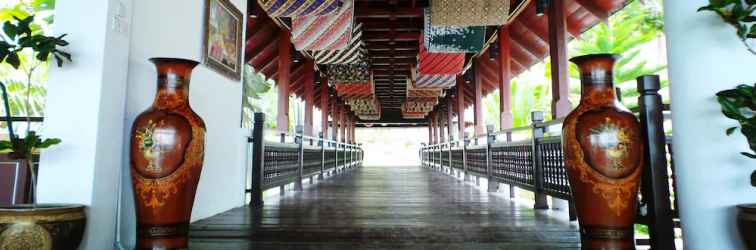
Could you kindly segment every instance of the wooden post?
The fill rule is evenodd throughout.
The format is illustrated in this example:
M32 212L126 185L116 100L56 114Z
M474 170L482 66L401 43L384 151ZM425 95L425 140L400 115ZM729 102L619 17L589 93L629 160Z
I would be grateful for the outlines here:
M552 117L557 118L565 117L572 110L572 105L569 100L569 70L567 46L567 25L565 11L564 0L551 0L549 4L548 16L549 30L549 42L551 66L552 78Z
M428 129L428 145L433 145L433 135L432 120L430 116L430 115L425 119L427 119Z
M318 144L321 148L321 159L320 163L321 163L320 173L318 176L318 180L322 180L324 178L325 170L325 161L326 159L325 154L325 150L326 144L324 140L325 139L324 134L325 133L321 132L319 134L319 144Z
M303 81L305 108L304 113L304 135L312 137L314 135L313 126L314 128L313 120L314 98L314 81L315 75L314 60L306 59L304 67L305 73Z
M339 102L335 99L331 100L331 140L334 141L338 141L338 117L339 113L337 103Z
M458 131L458 138L461 142L465 140L465 136L464 132L465 128L465 91L464 93L465 85L465 81L461 75L458 75L456 79L457 79L457 109Z
M328 137L329 112L328 91L329 90L328 85L328 76L321 79L320 88L320 96L321 118L321 124L322 138L324 139Z
M346 142L346 109L344 105L343 104L339 104L339 136L339 141L343 143Z
M439 140L440 143L444 143L446 142L445 125L445 120L446 120L444 116L445 114L439 105L439 110L437 120L438 120Z
M291 61L290 52L291 54L290 36L289 32L283 30L279 32L278 45L278 77L277 81L278 87L277 118L277 123L278 131L283 132L289 132L289 97Z
M482 107L482 88L483 82L482 72L480 68L480 61L476 61L473 65L474 73L474 115L475 137L482 136L486 134L485 128Z
M447 129L448 133L449 141L454 141L455 139L453 135L453 100L450 96L447 99L447 121L446 119L447 125Z
M493 135L494 125L487 125L487 137L486 160L486 167L487 173L488 185L487 192L498 192L499 183L494 180L492 167L493 169L492 150L492 145L495 141L496 137Z
M543 159L540 153L540 149L538 146L538 140L544 137L545 129L544 125L542 123L544 120L544 114L540 111L533 111L532 114L533 127L532 142L532 150L531 148L533 163L533 167L534 171L533 175L534 179L534 189L535 200L534 209L548 209L547 196L544 190L544 178Z
M460 136L462 136L463 146L463 162L464 180L462 181L466 182L470 181L468 170L467 157L467 146L470 144L469 135L464 133Z
M499 74L500 111L500 128L505 129L512 128L513 126L512 100L511 93L511 80L512 76L511 69L511 55L510 32L509 25L500 26L499 33L499 63L500 67Z
M675 249L673 223L668 179L666 151L666 137L664 131L663 102L658 92L661 87L659 77L655 75L648 75L637 78L637 86L640 93L639 102L642 131L645 144L645 157L648 162L644 165L643 176L644 196L647 201L648 209L650 241L652 249Z
M263 198L263 184L264 178L263 174L264 160L264 142L263 138L264 124L265 117L264 113L254 113L254 122L252 136L249 140L252 144L252 157L251 186L250 190L251 196L251 200L249 206L255 208L260 208L264 205Z
M430 145L434 145L437 143L436 138L436 130L435 125L436 127L435 120L435 113L431 112L429 115L429 120L430 120L429 124L431 130L430 134L431 133Z
M294 184L295 184L294 189L297 191L303 191L302 183L303 177L304 155L304 142L303 131L304 129L302 125L298 125L295 130L296 134L295 137L295 141L298 145L298 160L297 179Z

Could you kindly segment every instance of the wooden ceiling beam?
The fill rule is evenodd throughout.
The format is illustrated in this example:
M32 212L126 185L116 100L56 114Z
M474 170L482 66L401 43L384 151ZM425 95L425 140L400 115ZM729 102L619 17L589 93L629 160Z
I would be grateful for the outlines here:
M600 20L604 22L608 23L609 14L610 13L605 10L604 10L593 1L589 0L573 0L585 9L594 16Z
M371 32L367 33L363 33L362 39L367 42L384 41L382 42L401 41L418 41L421 35L420 32L402 32L394 33L393 35L389 35L385 33L381 32Z
M423 8L402 8L390 9L388 4L385 8L378 8L374 6L368 6L358 5L354 8L358 10L355 14L355 18L423 18Z

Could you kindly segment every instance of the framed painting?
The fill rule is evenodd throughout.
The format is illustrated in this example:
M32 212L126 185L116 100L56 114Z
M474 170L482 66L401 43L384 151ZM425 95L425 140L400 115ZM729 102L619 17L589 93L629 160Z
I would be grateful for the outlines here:
M243 16L241 12L228 0L205 0L205 8L203 30L203 49L202 53L203 63L212 69L235 80L241 80L242 64L242 48Z

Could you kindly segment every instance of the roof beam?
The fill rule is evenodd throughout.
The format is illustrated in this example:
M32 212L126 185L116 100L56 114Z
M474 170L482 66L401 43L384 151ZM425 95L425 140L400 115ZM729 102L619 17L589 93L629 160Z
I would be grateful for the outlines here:
M586 0L573 0L576 2L590 13L603 22L608 23L609 13L606 11L602 9L597 5L596 5L594 1Z

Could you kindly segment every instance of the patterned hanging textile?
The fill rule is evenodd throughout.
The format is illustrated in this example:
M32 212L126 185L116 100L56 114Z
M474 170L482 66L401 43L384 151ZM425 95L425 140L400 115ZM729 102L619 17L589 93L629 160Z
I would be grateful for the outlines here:
M312 56L317 64L352 64L359 63L364 60L366 54L366 50L361 39L362 32L361 30L362 24L360 23L354 27L350 44L348 45L346 49L340 50L334 50L312 51Z
M316 51L325 50L342 50L347 48L352 37L352 33L354 14L352 0L346 0L338 13L334 14L318 16L295 17L292 22L292 42L297 50L301 51L306 50Z
M425 9L424 15L425 17L425 26L423 38L425 44L429 52L467 52L476 53L482 51L485 41L485 26L434 26L430 9Z
M333 65L329 66L328 71L331 78L334 82L339 83L364 83L370 81L371 77L369 67L365 62L359 64L337 65Z
M415 88L415 83L414 83L409 79L407 79L406 88L407 92L407 97L427 97L434 98L439 97L443 95L443 89L439 88Z
M331 14L337 12L342 4L343 0L258 0L259 5L272 17L296 17Z
M411 78L416 80L413 83L415 88L433 88L437 89L440 88L447 89L452 87L456 85L456 75L448 74L420 74L415 71L417 71L413 66L411 69L412 74Z
M418 72L422 74L459 74L463 69L465 61L465 53L434 53L427 51L427 50L422 40L419 49L418 68Z
M510 4L510 0L431 0L430 3L431 14L434 16L433 25L444 26L496 26L505 24L509 18Z
M352 83L342 83L336 82L335 86L336 92L337 90L338 95L344 98L373 98L375 93L374 84L371 76L371 79L366 82Z

